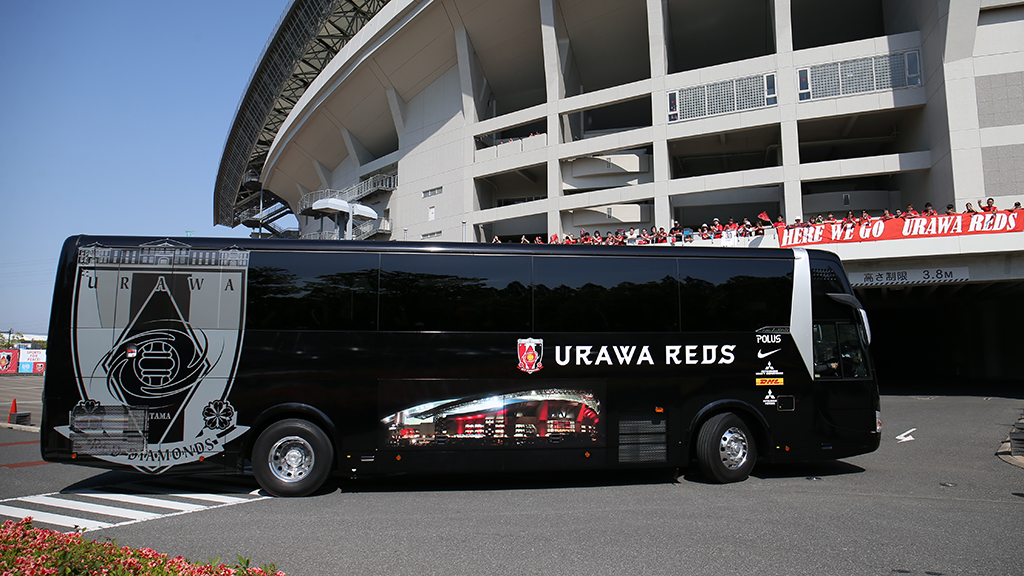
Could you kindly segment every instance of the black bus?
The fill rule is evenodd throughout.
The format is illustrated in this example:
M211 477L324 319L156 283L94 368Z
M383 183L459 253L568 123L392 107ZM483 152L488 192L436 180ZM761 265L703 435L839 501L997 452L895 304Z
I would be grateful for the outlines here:
M757 459L779 462L843 458L872 451L879 447L879 396L868 348L870 328L838 257L828 252L799 249L749 249L115 237L77 236L66 240L58 269L51 316L41 438L42 457L48 461L149 472L251 471L267 493L283 496L305 495L317 489L331 472L352 475L437 471L567 470L648 467L683 468L695 461L704 475L717 483L745 480Z

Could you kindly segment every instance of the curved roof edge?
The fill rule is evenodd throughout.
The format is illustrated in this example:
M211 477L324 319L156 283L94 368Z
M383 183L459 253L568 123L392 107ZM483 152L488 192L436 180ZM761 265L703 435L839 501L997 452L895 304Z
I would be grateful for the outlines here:
M260 198L259 190L252 191L245 188L243 178L249 170L261 172L269 150L283 122L304 92L338 52L389 0L291 0L264 49L236 111L232 126L226 140L214 190L214 224L234 227L242 223L242 213Z

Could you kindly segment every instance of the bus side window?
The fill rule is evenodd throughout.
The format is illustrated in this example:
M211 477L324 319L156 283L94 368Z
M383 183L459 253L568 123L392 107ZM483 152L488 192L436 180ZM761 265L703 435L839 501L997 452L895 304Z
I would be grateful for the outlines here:
M867 378L869 373L865 358L864 346L859 325L842 322L840 323L819 323L813 325L814 339L814 366L815 378Z
M863 343L858 324L838 324L840 349L842 360L842 369L845 378L868 378L868 371L865 359Z
M840 352L835 323L813 324L814 350L814 378L838 378L842 376L840 360Z

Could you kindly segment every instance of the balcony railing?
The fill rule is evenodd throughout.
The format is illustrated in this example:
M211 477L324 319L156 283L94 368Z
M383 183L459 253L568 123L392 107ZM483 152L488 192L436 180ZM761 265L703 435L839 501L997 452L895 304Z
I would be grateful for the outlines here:
M390 234L392 230L392 224L390 219L380 218L381 219L367 221L357 224L353 228L353 240L364 240L379 233L386 234ZM341 228L329 231L321 231L306 233L301 235L301 239L308 240L335 240L344 239L344 232Z
M325 189L307 193L299 200L297 213L306 214L311 210L314 203L319 200L333 198L339 199L348 202L353 202L378 191L392 191L397 188L398 182L397 174L378 174L366 180L342 190Z

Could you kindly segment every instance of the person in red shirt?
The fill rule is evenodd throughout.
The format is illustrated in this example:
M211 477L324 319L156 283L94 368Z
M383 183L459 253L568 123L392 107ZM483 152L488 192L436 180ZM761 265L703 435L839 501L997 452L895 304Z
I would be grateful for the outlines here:
M741 236L745 237L749 237L754 235L754 227L751 223L748 218L745 217L741 225L740 226Z
M984 205L980 207L982 212L995 212L999 210L994 203L994 198L989 197ZM978 204L981 204L980 200Z
M786 228L786 225L782 215L778 215L776 221L773 225L779 237L781 237L781 231Z
M906 211L902 214L904 218L911 218L918 217L921 215L914 209L913 204L909 203L908 202Z
M866 211L868 210L862 210L862 214L860 219L860 223L862 224L866 224L871 222L872 218L868 212Z
M894 217L890 212L888 209L884 209L881 218L884 222L885 221L895 218Z
M920 214L923 216L937 216L937 213L930 202L926 202L924 211Z
M828 213L828 214L827 218L823 221L826 223L835 223L839 221L834 217L833 213Z

